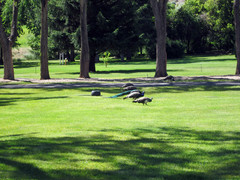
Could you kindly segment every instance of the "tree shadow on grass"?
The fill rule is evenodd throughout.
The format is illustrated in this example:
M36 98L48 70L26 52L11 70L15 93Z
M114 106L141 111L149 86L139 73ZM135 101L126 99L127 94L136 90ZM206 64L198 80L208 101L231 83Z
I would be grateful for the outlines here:
M220 56L218 57L220 58L216 58L218 56L213 55L211 56L188 56L183 58L173 59L169 59L168 64L186 64L195 63L204 62L202 63L207 62L215 62L232 61L236 61L236 58L234 57L224 58ZM215 57L215 58L211 58L214 57Z
M236 177L240 178L240 159L239 155L240 151L240 141L239 132L203 131L198 131L186 128L174 128L167 127L158 129L112 130L95 131L90 135L87 131L85 136L50 138L46 138L32 137L26 134L14 139L9 136L10 140L5 141L0 139L0 167L9 166L16 170L7 172L4 176L13 178L40 179L223 179L227 177Z
M163 86L159 87L137 87L139 90L144 91L145 91L146 94L151 94L153 95L165 93L177 93L196 92L204 92L204 91L208 92L212 91L213 92L235 91L240 91L240 87L238 86ZM115 88L108 88L104 87L104 88L99 87L97 88L79 88L80 90L88 93L89 95L93 89L94 90L98 89L103 93L101 94L107 93L113 95L123 92L123 89L119 87Z
M19 60L16 61L14 61L14 67L15 69L24 68L41 67L40 66L40 61L29 61L23 60L25 61ZM57 63L49 61L48 64L49 65L56 65Z
M240 87L238 86L165 86L163 87L152 87L147 89L147 92L152 94L167 93L178 93L195 92L211 92L209 91L216 92L233 91L240 91ZM143 90L146 88L142 87L142 91Z
M20 97L12 97L0 98L0 107L2 106L6 106L14 104L18 102L27 101L33 101L44 100L57 99L61 99L68 98L68 96L64 96L48 97L29 97L25 95L23 97L19 96Z

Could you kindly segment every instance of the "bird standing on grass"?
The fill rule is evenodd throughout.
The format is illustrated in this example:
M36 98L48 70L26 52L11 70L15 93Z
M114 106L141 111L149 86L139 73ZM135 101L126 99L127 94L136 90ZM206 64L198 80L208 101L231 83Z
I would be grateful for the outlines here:
M124 99L131 98L136 99L140 97L144 96L144 91L142 92L131 92L130 94L123 98Z
M143 97L139 98L133 101L133 103L142 103L143 105L146 104L146 106L148 102L152 102L152 100L153 98L152 98Z

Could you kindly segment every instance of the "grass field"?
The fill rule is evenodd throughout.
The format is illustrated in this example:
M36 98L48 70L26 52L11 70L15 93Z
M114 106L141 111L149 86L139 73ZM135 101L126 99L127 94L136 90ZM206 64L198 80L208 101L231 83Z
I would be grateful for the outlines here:
M154 97L154 101L147 106L135 104L128 100L106 98L121 91L117 88L101 88L103 97L89 97L92 88L64 89L0 89L0 96L0 175L1 179L227 179L240 178L240 121L239 117L240 97L239 93L240 87L228 87L224 86L214 87L190 87L173 87L141 88L146 92L146 96Z
M225 55L223 56L188 56L184 58L180 59L170 59L168 62L168 74L176 76L189 76L212 75L231 75L235 74L236 60L235 56L231 55ZM124 78L149 77L153 77L155 72L155 61L148 60L144 59L139 59L134 61L128 62L121 62L117 61L109 62L107 67L102 63L97 63L96 66L97 73L90 73L91 78L105 78L109 79ZM66 65L59 65L59 60L52 60L48 63L50 64L49 69L51 78L78 78L80 73L80 68L79 61ZM15 62L15 78L29 78L40 79L40 65L39 60L19 60ZM4 76L3 75L3 68L4 67L0 66L0 75Z
M108 97L121 92L121 88L98 88L103 93L101 97L90 97L91 92L95 88L55 89L0 89L0 179L85 179L178 179L240 179L240 110L240 86L167 86L165 87L147 87L139 89L146 92L145 96L153 97L153 101L147 106L132 103L130 99L124 100L120 98L112 99ZM175 60L168 60L169 73L175 76L182 75L192 76L199 75L219 75L234 74L236 59L232 56L219 56L213 57L198 56ZM111 62L107 68L101 63L97 65L97 73L91 73L91 77L105 78L153 77L155 64L153 61L138 60L129 63ZM50 61L50 72L52 78L77 78L79 73L79 62L68 65L59 65L57 61ZM17 61L15 65L16 78L39 78L38 61ZM0 74L4 74L1 67Z

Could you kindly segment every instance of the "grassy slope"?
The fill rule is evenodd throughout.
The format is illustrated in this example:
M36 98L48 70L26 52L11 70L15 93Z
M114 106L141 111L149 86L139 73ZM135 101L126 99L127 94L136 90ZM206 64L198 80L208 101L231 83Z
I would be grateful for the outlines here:
M101 89L104 97L93 97L89 96L92 89L83 88L75 89L0 89L0 109L1 113L0 120L0 177L14 179L99 179L145 179L149 178L164 179L201 179L240 178L239 150L240 146L239 131L240 127L239 112L240 100L239 87L220 87L171 87L143 88L147 96L154 97L154 101L146 107L139 104L134 104L129 100L104 98L119 93L120 89L108 88Z

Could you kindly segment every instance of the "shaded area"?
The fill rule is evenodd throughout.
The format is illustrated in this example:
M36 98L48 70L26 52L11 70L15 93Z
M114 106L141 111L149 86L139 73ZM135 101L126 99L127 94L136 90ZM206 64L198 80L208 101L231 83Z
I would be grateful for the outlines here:
M106 97L106 94L108 94L107 97L123 92L123 90L121 87L122 84L118 84L118 87L109 85L101 86L97 86L100 84L94 83L90 84L52 84L48 85L41 89L43 93L47 91L48 92L52 92L56 91L57 92L62 91L67 88L72 90L70 91L74 91L73 94L69 94L68 96L58 96L40 97L39 98L37 94L34 98L34 91L31 93L0 93L0 106L4 106L13 105L16 103L26 101L37 101L41 100L62 99L69 98L73 96L89 96L89 98L92 98L91 93L92 90L100 90L101 92L102 97ZM218 86L210 86L212 85L204 86L176 86L172 85L164 86L153 86L145 85L147 86L142 85L144 86L137 86L139 90L147 92L147 94L151 94L151 96L160 95L158 94L167 93L181 93L192 92L211 91L215 92L232 91L240 91L240 86L226 86L222 85Z
M40 67L40 63L39 61L23 60L23 61L19 59L15 61L14 62L14 68L18 69L19 68L29 68L36 67ZM57 62L55 62L49 61L49 63L47 64L52 65L57 65Z
M24 135L19 135L11 140L14 135L9 135L10 140L4 141L0 136L0 167L7 166L13 167L16 170L7 172L4 177L33 179L148 179L152 178L161 179L209 179L240 178L240 132L203 131L199 131L186 128L177 128L166 127L157 129L113 130L94 131L92 135L85 132L87 136L82 136L51 138L32 137L28 134ZM58 168L59 163L63 164Z
M88 82L76 83L60 83L40 84L8 84L0 85L0 90L1 88L8 89L15 89L34 88L48 88L46 89L53 88L57 88L70 89L79 88L96 87L119 88L126 83L124 83L123 84L124 80L122 80L123 82L113 83L92 82L86 83ZM185 86L204 86L208 87L219 86L240 86L240 82L239 81L235 81L205 82L164 82L160 81L158 82L152 82L144 83L146 82L141 83L137 82L133 84L137 87L157 87L174 86L178 87Z
M124 70L120 69L121 70L113 70L109 69L109 70L102 71L90 72L93 74L107 74L120 73L127 74L142 73L155 73L155 69L131 69L127 70L129 69ZM55 73L58 74L66 74L77 75L80 73L78 72L65 72L63 73ZM172 72L183 71L185 70L175 69L171 69L173 70L168 70L168 72Z
M169 59L168 64L188 64L192 63L207 62L214 62L231 61L236 61L236 58L235 57L229 58L231 57L226 58L222 58L220 55L219 58L215 58L219 56L211 55L213 56L187 56L183 58L175 59ZM214 56L214 60L213 58Z
M216 92L231 91L240 91L240 86L223 86L225 85L219 86L210 85L208 86L171 86L157 87L153 87L150 89L148 89L148 93L158 94L159 93L180 93L193 92L210 91Z
M13 95L11 96L4 97L0 97L0 102L0 106L6 106L11 105L17 102L28 101L44 100L55 99L59 99L68 98L68 96L64 96L48 97L30 97L26 95L29 93L9 93L11 94L5 93L7 95ZM0 96L3 94L1 93L0 93Z

